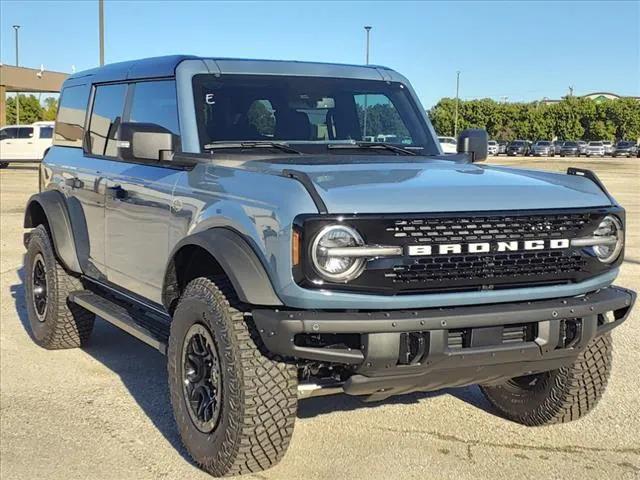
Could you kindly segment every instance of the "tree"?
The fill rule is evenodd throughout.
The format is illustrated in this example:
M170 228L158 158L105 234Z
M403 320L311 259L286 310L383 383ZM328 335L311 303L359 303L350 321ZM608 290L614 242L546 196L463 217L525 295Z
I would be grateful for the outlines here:
M43 109L38 100L33 94L28 96L21 94L19 95L20 113L20 124L27 124L42 120L42 115ZM7 124L16 124L16 97L7 97L6 113Z
M42 120L53 121L56 117L58 106L58 100L53 97L47 97L44 101L44 105L42 113Z

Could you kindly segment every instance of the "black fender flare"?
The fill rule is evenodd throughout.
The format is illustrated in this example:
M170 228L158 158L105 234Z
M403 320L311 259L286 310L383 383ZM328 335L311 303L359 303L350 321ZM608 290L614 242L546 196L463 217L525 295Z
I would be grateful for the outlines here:
M75 239L72 226L70 214L66 204L65 197L59 192L54 190L50 190L30 196L26 206L23 226L26 228L34 228L40 224L40 213L37 208L40 208L44 214L52 239L54 251L65 268L70 271L75 273L82 274L82 269L78 257Z
M173 298L176 298L176 289L177 281L175 267L175 258L184 247L197 246L207 251L220 266L229 279L240 301L248 304L270 306L282 306L283 304L275 292L270 279L264 266L253 249L245 238L235 231L224 227L215 227L185 237L172 249L165 272L162 300L165 307L169 308Z

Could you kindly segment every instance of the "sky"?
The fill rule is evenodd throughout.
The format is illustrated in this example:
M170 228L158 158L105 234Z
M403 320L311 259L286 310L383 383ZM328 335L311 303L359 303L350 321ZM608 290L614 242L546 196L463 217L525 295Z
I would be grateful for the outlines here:
M271 2L141 1L105 0L105 59L107 63L152 56L180 53L208 56L302 60L345 63L365 63L365 25L371 25L370 62L396 69L411 81L425 107L429 108L441 98L455 96L456 72L460 71L460 97L520 101L561 98L572 85L576 95L606 90L622 95L640 96L640 1L470 2L331 2ZM15 65L14 23L20 25L20 65L66 72L77 71L98 66L98 0L55 1L1 0L0 5L0 62Z

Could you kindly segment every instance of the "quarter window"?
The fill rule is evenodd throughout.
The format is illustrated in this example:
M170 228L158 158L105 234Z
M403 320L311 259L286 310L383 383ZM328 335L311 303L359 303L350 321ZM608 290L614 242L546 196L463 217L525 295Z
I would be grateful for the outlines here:
M80 148L82 145L84 126L89 94L89 85L80 85L64 88L61 94L59 110L58 110L54 134L54 145Z
M89 127L89 144L87 148L90 153L94 155L113 157L118 157L118 143L120 125L122 121L122 117L127 88L127 84L116 84L112 85L105 85L96 87L95 96Z
M43 127L40 127L40 129L39 138L44 139L51 139L53 134L53 127L47 126Z

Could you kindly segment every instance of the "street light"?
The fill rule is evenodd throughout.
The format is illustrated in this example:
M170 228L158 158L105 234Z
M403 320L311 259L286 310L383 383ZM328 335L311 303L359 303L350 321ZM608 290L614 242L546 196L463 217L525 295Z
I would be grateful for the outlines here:
M15 47L16 67L19 67L19 33L20 25L13 25L15 33ZM20 125L19 96L19 92L16 92L16 125Z
M99 20L99 56L100 66L104 66L104 0L98 0Z
M455 116L454 125L454 137L457 138L458 119L459 97L459 91L460 71L457 71L456 90Z
M364 110L363 133L363 141L367 131L368 99L367 94L365 92L364 99ZM366 63L368 66L369 62L370 38L370 32L373 26L364 26L366 33Z

